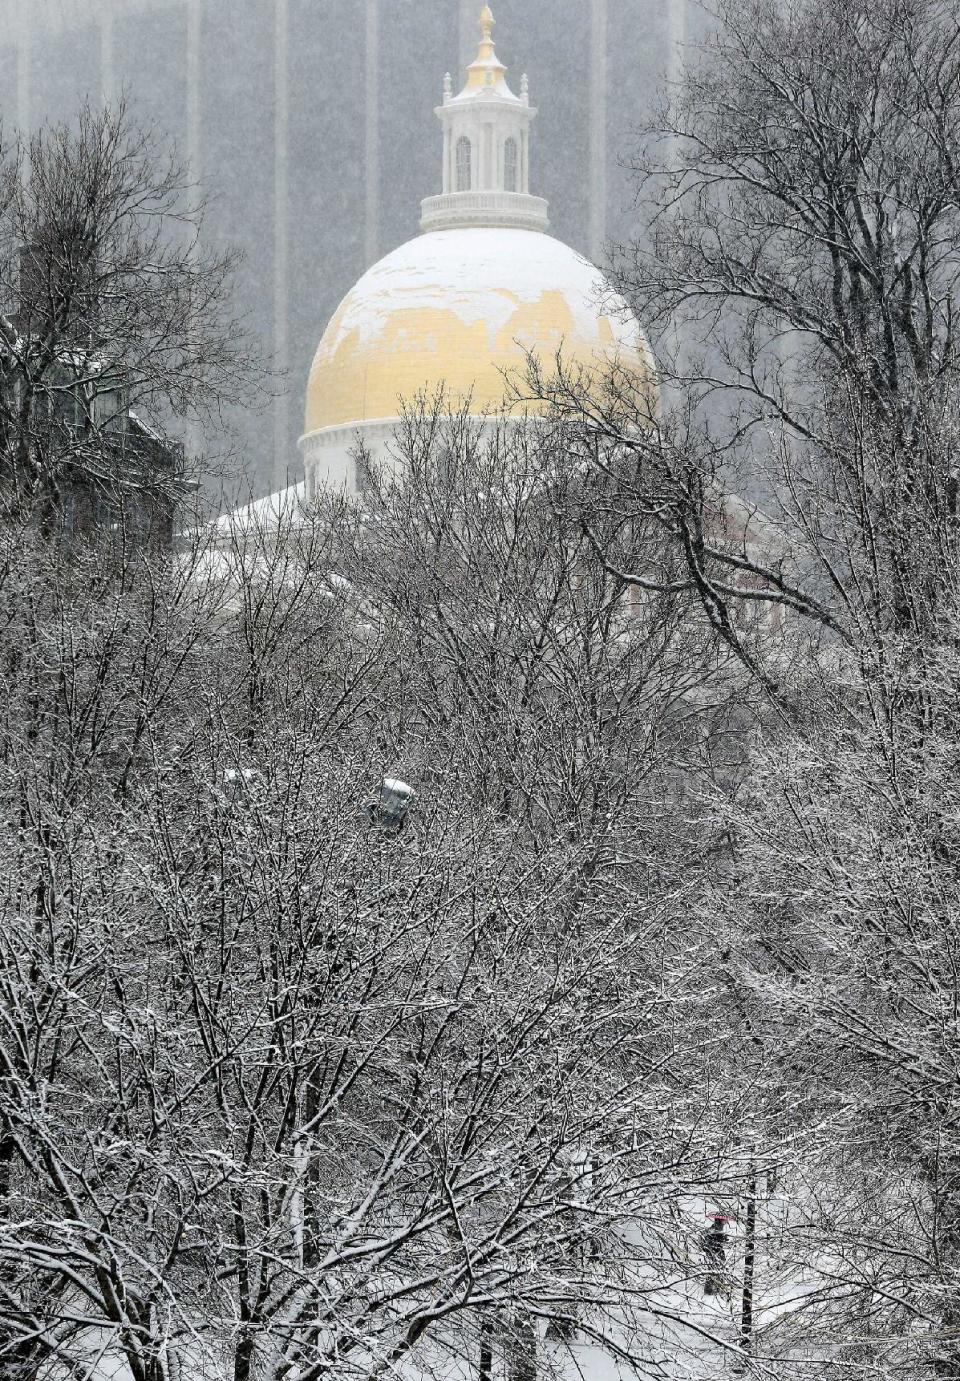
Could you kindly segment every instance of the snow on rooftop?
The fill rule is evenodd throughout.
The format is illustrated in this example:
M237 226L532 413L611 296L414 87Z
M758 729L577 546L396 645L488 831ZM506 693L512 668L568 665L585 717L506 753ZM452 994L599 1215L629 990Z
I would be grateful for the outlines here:
M306 500L305 480L301 480L283 489L264 496L222 515L213 525L219 537L254 530L270 530L297 518Z

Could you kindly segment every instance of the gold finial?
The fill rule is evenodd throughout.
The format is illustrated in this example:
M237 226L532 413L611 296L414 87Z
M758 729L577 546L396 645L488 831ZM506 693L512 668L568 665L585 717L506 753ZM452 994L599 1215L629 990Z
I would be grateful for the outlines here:
M477 57L468 69L467 90L474 90L481 87L498 87L507 69L497 60L492 33L495 22L493 14L489 5L485 5L480 16L481 39Z

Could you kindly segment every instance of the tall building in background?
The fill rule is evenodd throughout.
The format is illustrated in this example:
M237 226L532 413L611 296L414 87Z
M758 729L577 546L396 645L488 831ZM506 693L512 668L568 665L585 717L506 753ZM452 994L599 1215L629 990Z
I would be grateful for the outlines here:
M424 115L438 102L434 74L466 65L474 45L477 0L340 0L334 5L311 0L22 0L0 0L0 113L5 128L70 117L83 97L110 100L125 90L143 121L172 136L203 189L213 196L209 230L246 253L239 281L240 302L266 351L287 374L286 387L258 411L231 418L257 490L277 489L296 473L301 407L318 328L366 268L408 238L424 190L442 194L440 167L430 141L422 137ZM630 236L634 226L632 177L623 167L663 77L675 71L688 35L688 0L498 0L497 17L517 48L529 54L529 77L543 113L534 139L539 193L552 203L551 228L556 238L602 264L606 245Z

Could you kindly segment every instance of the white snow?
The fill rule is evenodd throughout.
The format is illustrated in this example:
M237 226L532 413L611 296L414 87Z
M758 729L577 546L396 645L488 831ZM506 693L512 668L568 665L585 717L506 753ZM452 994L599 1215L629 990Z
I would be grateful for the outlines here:
M357 333L361 346L375 345L396 311L429 309L454 311L466 325L487 322L490 347L516 311L518 303L535 304L547 293L560 292L571 314L577 340L602 347L597 318L607 317L618 346L647 353L641 329L621 298L614 293L599 270L583 256L551 236L526 230L485 227L431 232L408 241L374 265L348 294L324 335L318 355L333 352L348 334Z
M262 497L217 518L215 526L218 534L225 536L249 530L260 531L273 529L296 518L305 503L305 481L301 480L281 490Z

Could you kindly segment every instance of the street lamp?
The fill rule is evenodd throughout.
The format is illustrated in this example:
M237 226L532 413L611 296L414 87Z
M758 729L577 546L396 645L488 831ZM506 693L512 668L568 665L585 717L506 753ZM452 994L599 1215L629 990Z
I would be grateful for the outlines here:
M403 780L384 777L378 799L367 803L367 812L371 823L390 833L397 834L402 829L409 806L415 795L414 790Z

